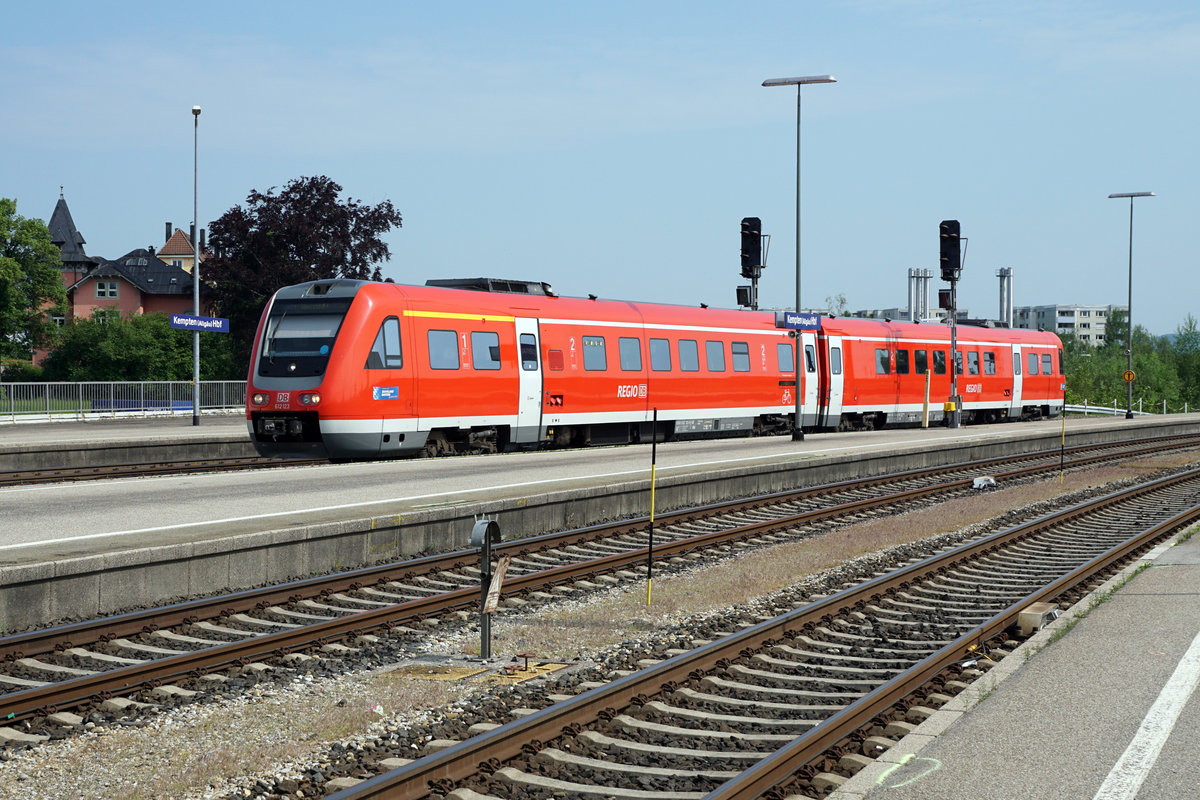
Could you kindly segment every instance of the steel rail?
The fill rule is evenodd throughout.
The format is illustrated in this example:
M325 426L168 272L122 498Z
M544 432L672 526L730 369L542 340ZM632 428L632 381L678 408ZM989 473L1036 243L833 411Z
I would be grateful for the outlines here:
M481 764L494 768L521 755L527 745L546 742L579 729L604 714L613 715L623 707L660 690L668 690L689 679L713 671L728 657L757 652L789 632L820 623L825 619L922 578L931 576L951 565L1104 508L1163 489L1200 478L1200 469L1105 495L943 552L688 652L503 725L329 796L329 800L417 800L430 794L431 786L443 791L475 774ZM1000 619L981 625L898 678L907 686L921 685L961 657L964 648L1000 633L1030 601L1026 599L1003 612ZM775 785L795 771L798 758L813 758L835 743L821 736L818 744L811 733L787 746L789 753L801 752L785 764L752 768L748 786ZM857 712L840 711L819 727L837 731L838 740L895 703L894 699L883 700L882 686L853 704ZM1077 582L1092 573L1082 566L1048 586L1061 587L1074 575ZM739 794L709 796L715 799L755 797L757 789L734 785ZM1115 547L1096 560L1108 564L1120 558ZM1063 591L1050 588L1029 596L1038 598ZM1200 518L1200 509L1192 508L1189 519Z
M350 591L396 578L403 579L477 564L479 556L475 548L389 564L368 567L228 594L45 628L0 637L0 661L10 661L118 637L132 636L223 615L240 613L280 603ZM1054 453L1040 452L990 458L843 481L695 507L656 514L656 523L664 528L724 513L758 509L763 506L818 498L841 491L921 479L957 471L976 470L1022 459L1051 458ZM642 530L649 517L639 517L616 523L606 523L560 533L547 534L501 543L492 549L498 556L560 546L572 541L592 541ZM1189 437L1155 437L1123 443L1069 447L1068 456L1099 450L1107 451L1069 462L1073 467L1117 457L1133 457L1162 450L1164 446L1185 447L1200 443L1200 435ZM1000 477L1020 476L1051 468L1043 464L999 472ZM973 480L962 479L929 487L926 494L950 491ZM860 503L826 510L841 515L870 507ZM877 505L917 496L910 492L883 497ZM1130 444L1138 445L1133 451L1110 452ZM742 535L747 536L762 532L760 527ZM790 524L797 524L821 517L809 517Z
M339 639L382 627L392 627L404 621L474 607L478 600L478 587L471 587L351 614L298 629L258 636L249 640L230 643L30 689L0 695L0 716L15 721L76 706L93 698L159 685L165 680L199 674L233 664L244 664L272 653L292 650L316 642ZM830 518L927 494L948 491L971 483L971 477L936 485L907 490L882 497L865 498L829 508L813 510L796 515L656 544L659 558L675 556L718 543L749 538L771 530L790 527L823 518ZM639 548L590 560L510 577L503 588L506 596L580 579L590 575L643 565L648 548ZM262 608L284 600L294 601L302 597L293 584L275 588L258 595L252 607ZM104 633L103 639L155 630L159 624L131 618ZM194 621L193 603L169 607L169 625ZM455 560L478 559L477 551L468 550L446 556ZM2 650L9 658L24 657L18 645ZM216 598L224 613L235 613L227 598ZM74 646L72 639L58 639L56 650ZM1018 473L1044 468L1034 466L1011 471ZM90 623L73 625L77 632ZM509 543L515 547L530 539ZM428 557L426 561L437 562L440 557Z
M0 661L10 661L165 628L335 593L353 590L391 580L474 566L478 563L478 550L470 549L347 571L265 587L0 637ZM1054 454L1036 453L984 459L837 482L658 514L655 521L663 528L716 515L760 508L767 505L812 499L843 491L933 477L940 474L982 469L1020 459L1040 459ZM691 548L665 542L655 545L660 554L677 554L723 540L737 541L774 529L840 516L925 495L951 491L971 483L970 477L874 498L866 498L789 517L690 537ZM649 518L641 517L620 522L595 525L572 531L546 534L502 543L493 547L497 555L515 555L577 541L590 541L641 531ZM1105 452L1073 460L1070 466L1161 451L1164 446L1185 447L1200 443L1200 436L1184 437L1151 437L1131 451ZM557 572L546 582L552 584L645 561L645 549L595 560L595 570ZM1053 465L1032 465L996 473L1002 479L1053 469ZM505 585L505 595L537 585L513 575ZM1081 446L1067 451L1073 455L1129 445L1125 443Z

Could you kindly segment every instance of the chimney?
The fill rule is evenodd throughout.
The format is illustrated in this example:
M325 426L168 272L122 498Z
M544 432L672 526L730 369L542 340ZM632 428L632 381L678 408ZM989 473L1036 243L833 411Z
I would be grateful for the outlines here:
M172 223L169 221L165 221L165 235L164 242L169 240L173 232L172 227Z

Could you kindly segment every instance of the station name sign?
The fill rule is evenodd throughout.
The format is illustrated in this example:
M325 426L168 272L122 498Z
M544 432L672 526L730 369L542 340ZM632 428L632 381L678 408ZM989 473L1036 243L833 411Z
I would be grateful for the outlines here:
M184 314L171 314L169 324L173 328L196 331L204 331L224 333L229 333L229 320L225 318L213 318Z
M821 326L821 319L818 313L805 313L790 311L777 311L775 324L776 328L782 328L798 330L819 330Z

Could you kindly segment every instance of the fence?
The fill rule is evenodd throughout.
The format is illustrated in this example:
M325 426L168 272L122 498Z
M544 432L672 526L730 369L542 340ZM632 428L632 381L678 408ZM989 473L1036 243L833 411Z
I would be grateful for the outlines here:
M0 383L0 424L54 420L78 420L178 414L191 414L193 407L193 384L189 381L171 382L108 382L86 383L62 382L38 383ZM228 411L245 408L246 381L209 381L199 383L200 411Z
M1082 403L1064 406L1067 413L1081 413L1086 416L1091 414L1104 415L1123 415L1127 414L1126 401L1113 400L1111 406L1091 404L1086 398ZM1170 408L1165 400L1152 404L1147 404L1143 411L1143 398L1138 398L1133 409L1133 414L1150 414L1189 413L1189 404L1185 401L1180 408ZM1194 405L1190 410L1195 411Z

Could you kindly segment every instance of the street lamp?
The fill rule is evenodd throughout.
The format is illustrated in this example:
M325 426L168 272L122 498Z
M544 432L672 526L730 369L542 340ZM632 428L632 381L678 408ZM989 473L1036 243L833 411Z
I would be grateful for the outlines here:
M198 105L191 108L194 119L194 197L193 224L192 228L194 257L192 274L193 282L193 315L198 317L200 313L199 300L199 272L200 256L199 252L198 181L198 120L202 108ZM200 425L200 381L199 374L200 352L200 333L198 327L193 333L193 412L192 423L194 427Z
M1127 388L1127 419L1133 419L1132 402L1133 365L1132 356L1132 335L1133 331L1132 314L1132 264L1133 202L1134 198L1155 196L1154 192L1133 192L1129 193L1115 193L1108 195L1109 199L1129 199L1130 213L1129 234L1127 322L1127 371L1125 377Z
M796 295L795 305L797 314L801 313L801 87L806 84L827 83L837 82L832 75L814 76L768 79L761 84L765 87L795 85L797 93L796 175L796 201L795 205L796 221L795 229ZM803 348L800 345L800 337L798 333L795 360L796 375L795 386L795 426L793 432L793 441L803 441L801 400L800 365Z

